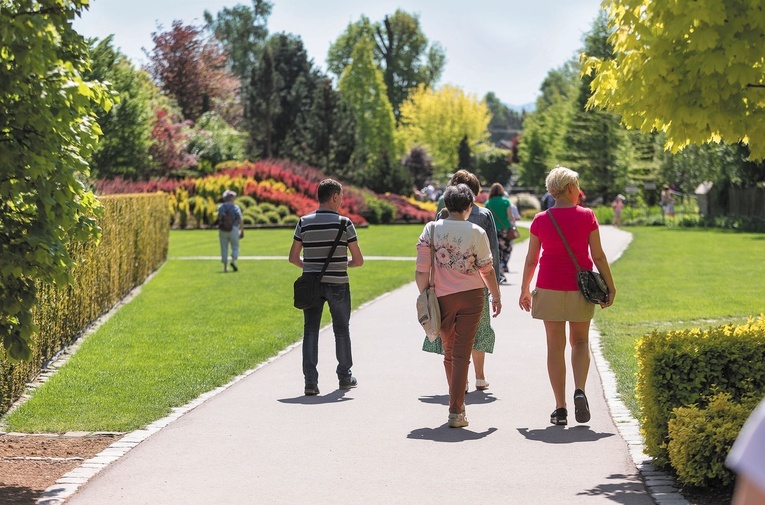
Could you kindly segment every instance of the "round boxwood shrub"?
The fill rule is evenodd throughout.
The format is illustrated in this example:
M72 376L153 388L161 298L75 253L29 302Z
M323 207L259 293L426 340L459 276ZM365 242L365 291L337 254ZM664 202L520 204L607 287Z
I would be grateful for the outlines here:
M274 211L276 210L276 206L268 202L263 202L259 204L260 209L264 214L268 212Z
M275 208L276 211L282 218L290 214L290 210L287 206L282 204Z
M522 215L524 210L533 209L537 212L541 210L541 204L538 198L532 194L526 193L520 193L511 198L515 203Z
M262 213L261 209L256 205L244 209L246 210L243 211L243 215L248 215L253 217L259 215L263 214Z
M266 212L263 213L264 217L268 220L269 223L274 224L278 224L281 222L281 218L278 213L274 210Z
M252 216L252 218L254 222L253 224L269 224L269 219L263 214L259 214Z
M243 211L253 206L257 205L256 200L250 196L244 195L236 198L234 203L240 206Z
M243 221L244 225L251 225L255 224L255 220L253 216L247 214L243 214Z
M674 409L674 418L669 420L668 430L669 434L668 448L670 463L677 472L679 480L687 484L701 487L726 486L732 483L735 476L725 465L725 459L746 420L757 405L760 397L746 397L740 403L733 401L729 393L720 393L710 398L707 408L700 408L696 405Z
M286 216L282 219L282 224L287 225L296 225L300 218L297 215L291 214Z

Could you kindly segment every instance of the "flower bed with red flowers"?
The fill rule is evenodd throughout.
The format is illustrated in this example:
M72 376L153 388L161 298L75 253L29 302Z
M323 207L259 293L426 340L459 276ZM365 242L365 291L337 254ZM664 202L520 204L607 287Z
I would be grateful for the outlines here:
M162 191L174 195L178 201L196 196L209 197L217 201L225 189L233 189L241 195L251 196L257 201L287 206L294 214L303 215L314 211L317 205L316 196L318 183L326 177L322 172L312 167L285 160L263 160L255 162L226 162L219 165L216 174L201 178L191 178L179 180L159 179L144 181L131 181L120 178L96 181L96 194L142 193ZM370 210L365 202L369 195L395 204L397 221L424 223L432 219L431 213L417 207L404 197L393 194L375 194L367 190L345 185L343 203L339 212L347 216L357 225L366 226Z

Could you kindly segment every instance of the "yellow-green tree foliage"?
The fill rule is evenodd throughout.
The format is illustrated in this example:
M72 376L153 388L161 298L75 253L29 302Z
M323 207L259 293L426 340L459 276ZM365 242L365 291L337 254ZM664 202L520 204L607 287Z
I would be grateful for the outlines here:
M42 365L64 346L74 341L87 326L113 306L136 286L140 284L166 260L169 235L168 196L162 193L135 195L117 195L100 197L105 213L97 222L102 231L101 241L72 242L68 248L74 265L70 272L71 284L37 283L36 309L32 311L31 317L38 330L32 337L32 358L30 362L13 363L0 356L0 413L5 412L24 391L25 383L38 373Z
M486 142L489 137L488 127L491 114L485 102L457 87L446 85L437 90L419 86L402 105L400 125L397 131L397 142L401 152L407 152L414 146L423 146L432 158L436 173L445 174L454 170L458 164L458 149L461 139L466 135L473 154L481 153L488 148Z
M362 37L352 52L352 62L344 70L338 84L339 93L352 111L356 121L358 143L354 157L359 164L366 164L376 159L384 152L390 155L394 148L394 135L395 121L392 107L388 97L383 75L374 61L372 43L368 38Z
M625 126L647 132L654 130L663 131L667 136L666 148L674 153L688 145L723 140L732 144L741 141L750 145L752 159L765 159L765 45L762 37L765 32L765 6L761 0L683 0L663 1L641 0L612 0L604 2L609 14L609 24L613 31L610 41L614 44L614 58L609 60L583 55L583 73L595 72L589 106L597 106L621 115Z

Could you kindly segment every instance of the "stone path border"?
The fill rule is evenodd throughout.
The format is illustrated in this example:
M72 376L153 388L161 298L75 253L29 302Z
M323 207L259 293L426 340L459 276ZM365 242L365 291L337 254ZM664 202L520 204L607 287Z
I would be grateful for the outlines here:
M627 443L629 452L635 465L640 473L651 496L658 505L690 505L679 491L680 486L671 475L653 466L650 457L644 453L644 439L640 432L639 422L635 419L622 401L617 391L616 377L604 356L602 350L601 336L594 323L591 326L589 337L591 351L602 383L605 397L612 418L621 436Z

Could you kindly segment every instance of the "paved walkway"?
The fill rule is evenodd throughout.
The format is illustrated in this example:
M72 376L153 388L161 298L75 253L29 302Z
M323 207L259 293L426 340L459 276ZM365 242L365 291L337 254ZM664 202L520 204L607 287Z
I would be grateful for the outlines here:
M332 328L323 330L320 340L320 397L302 396L301 352L298 346L194 406L161 429L154 427L125 437L144 440L92 478L66 502L72 505L163 504L405 504L491 504L614 503L642 505L654 503L610 414L594 362L586 385L593 417L587 425L577 425L572 417L569 427L550 426L549 419L554 403L546 372L544 326L516 306L526 243L517 246L511 259L509 284L501 286L505 311L492 323L498 336L494 354L486 356L486 372L492 387L484 392L471 390L466 399L470 427L452 430L446 426L448 398L442 363L438 356L419 351L424 337L415 317L416 288L413 282L358 309L350 319L358 388L347 392L337 390ZM610 261L629 244L630 234L607 226L602 228L603 242Z

